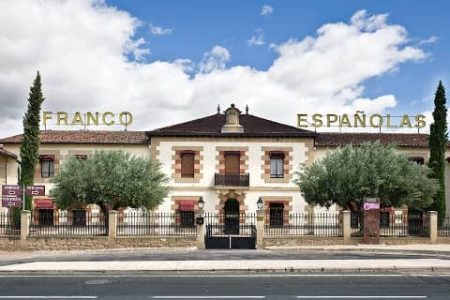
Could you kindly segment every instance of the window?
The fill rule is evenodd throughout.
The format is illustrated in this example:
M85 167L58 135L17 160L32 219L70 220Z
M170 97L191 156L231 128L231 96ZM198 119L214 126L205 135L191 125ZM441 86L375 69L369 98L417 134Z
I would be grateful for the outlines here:
M40 156L41 176L41 178L52 178L54 175L54 156L46 155L48 156Z
M181 177L184 178L194 178L194 166L195 154L192 152L184 152L180 154L181 158Z
M283 153L271 153L270 158L270 177L273 178L283 178L284 176L284 158L285 158Z
M194 211L180 211L181 226L189 227L193 227L195 225L194 218Z
M409 157L408 160L412 161L419 165L423 165L425 163L425 159L422 157Z
M390 212L380 212L380 227L385 228L390 226Z
M79 160L87 160L87 155L83 155L81 154L79 155L75 155L75 158Z
M274 226L275 227L284 225L284 204L282 203L270 203L270 226Z

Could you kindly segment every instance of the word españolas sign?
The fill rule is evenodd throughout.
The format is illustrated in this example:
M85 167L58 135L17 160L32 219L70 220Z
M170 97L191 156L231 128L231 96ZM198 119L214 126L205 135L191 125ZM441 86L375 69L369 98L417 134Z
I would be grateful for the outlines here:
M323 127L336 127L359 128L366 128L370 127L375 128L379 128L383 127L388 128L418 128L420 129L426 127L426 117L420 114L412 116L406 114L401 116L393 116L389 114L385 115L377 114L367 115L362 111L358 111L354 114L321 114L317 113L310 116L307 114L297 114L297 126L300 128L306 128L310 126L318 128Z
M118 113L108 112L85 112L87 113L76 112L72 114L66 112L58 111L60 112L44 111L42 118L43 125L46 126L49 121L54 121L59 126L63 125L66 126L75 126L79 125L84 126L98 126L103 125L107 126L118 125L129 126L133 121L133 115L129 112L122 112Z

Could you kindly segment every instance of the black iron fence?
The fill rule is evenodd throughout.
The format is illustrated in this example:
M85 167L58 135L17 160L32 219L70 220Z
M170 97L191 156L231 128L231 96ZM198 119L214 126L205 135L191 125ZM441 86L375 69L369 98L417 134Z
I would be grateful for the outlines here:
M297 236L312 236L335 237L339 237L343 236L342 225L342 219L341 214L328 212L318 213L309 212L305 213L285 213L283 212L277 213L272 212L266 216L265 235L270 236L290 236L288 235Z
M58 211L56 210L44 210L40 209L32 212L31 217L30 232L30 236L35 237L56 237L85 236L103 236L107 235L107 223L105 215L102 213L93 213L89 211L83 210Z
M405 211L400 212L396 211L382 211L379 213L380 225L380 237L391 237L426 236L428 233L428 222L426 219L426 213L419 211ZM364 234L364 211L351 212L351 236L358 237L362 237Z
M441 237L450 237L450 216L446 216L446 217L442 223L438 225L438 236Z
M0 215L0 236L10 237L19 236L20 234L20 212L19 210L16 214L12 211L8 212L1 212Z
M189 211L185 212L181 211L176 213L166 213L144 212L132 212L123 214L119 214L118 219L117 232L117 236L156 236L160 235L173 236L191 236L196 235L197 229L195 222L195 216L193 211Z
M207 213L205 216L206 236L225 236L229 235L250 236L256 236L256 213Z

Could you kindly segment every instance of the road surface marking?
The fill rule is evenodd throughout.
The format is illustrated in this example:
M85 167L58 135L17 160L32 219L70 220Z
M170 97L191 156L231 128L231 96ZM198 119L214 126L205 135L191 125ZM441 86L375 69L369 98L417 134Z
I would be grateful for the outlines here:
M263 296L153 296L149 298L156 299L264 299L267 297Z
M96 299L99 297L95 296L0 296L0 299Z
M429 297L425 296L297 296L298 299L426 299Z

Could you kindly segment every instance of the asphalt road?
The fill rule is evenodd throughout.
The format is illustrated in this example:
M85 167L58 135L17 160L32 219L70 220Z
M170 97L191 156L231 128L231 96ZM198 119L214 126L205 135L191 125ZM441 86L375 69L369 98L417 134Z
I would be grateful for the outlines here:
M281 299L435 299L450 299L450 275L440 275L434 274L417 276L412 274L357 274L342 273L338 274L219 274L149 275L145 274L99 275L90 274L82 275L13 275L9 274L0 276L0 299Z
M43 254L30 254L32 257L18 257L13 254L4 256L0 258L0 265L6 265L20 263L41 261L166 261L164 260L177 261L208 260L240 260L259 259L282 260L322 260L345 259L418 259L429 258L450 259L450 254L435 254L415 252L392 252L386 253L382 252L358 251L345 251L301 250L226 250L158 250L136 249L127 249L125 250L85 251L64 252Z

